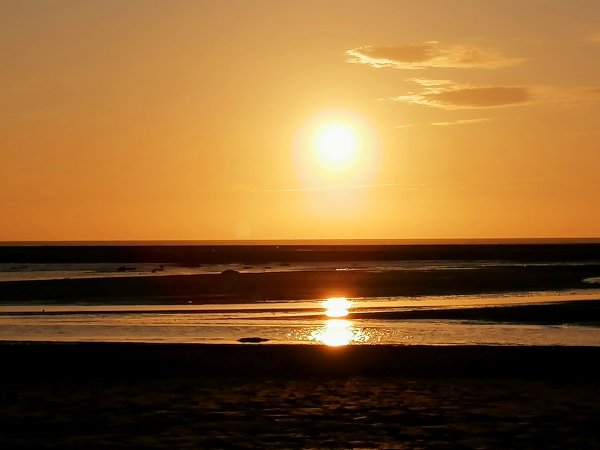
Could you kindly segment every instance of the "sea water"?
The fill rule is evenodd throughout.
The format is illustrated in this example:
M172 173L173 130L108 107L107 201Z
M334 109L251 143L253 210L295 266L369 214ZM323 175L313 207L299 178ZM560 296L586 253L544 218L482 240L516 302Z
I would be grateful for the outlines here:
M322 299L295 301L273 301L249 304L207 305L0 305L0 340L7 341L124 342L201 343L237 343L240 338L261 338L263 344L278 344L375 345L380 344L427 345L557 345L600 346L600 327L565 324L548 326L475 321L371 319L361 314L371 312L394 312L422 308L461 308L559 302L600 299L600 290L586 290L573 292L530 292L521 294L371 298L348 299L350 303L347 316L332 318L326 316Z

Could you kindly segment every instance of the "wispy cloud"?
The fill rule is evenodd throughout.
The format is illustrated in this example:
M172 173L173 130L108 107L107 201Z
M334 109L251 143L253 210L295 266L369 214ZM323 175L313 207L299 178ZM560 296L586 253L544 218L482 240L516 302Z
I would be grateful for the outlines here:
M394 97L393 100L407 103L447 109L494 108L513 105L527 103L533 100L533 95L527 87L515 86L492 86L476 87L453 85L439 87L431 87L420 93Z
M417 78L407 79L425 88L419 93L408 92L408 94L390 98L390 100L450 110L465 109L477 109L494 108L523 105L537 103L575 103L596 102L600 101L600 87L594 86L563 86L541 85L515 86L477 86L455 83L449 80L432 80Z
M462 119L451 121L436 122L432 122L431 125L436 126L443 126L460 125L475 124L485 122L487 122L491 120L490 118L476 118L472 119Z
M281 188L277 189L263 189L259 192L300 192L323 191L355 190L369 189L374 188L397 187L411 190L415 189L426 185L422 184L410 184L388 183L381 184L371 184L349 185L316 186L308 187Z
M368 46L358 47L347 51L348 63L365 64L375 68L382 68L386 67L398 69L423 69L431 67L446 68L478 68L493 69L518 64L525 59L506 57L495 49L483 47L471 44L467 45L442 45L437 41L429 41L424 43L398 46Z
M530 179L495 180L467 181L463 181L439 183L388 183L372 184L319 186L264 189L255 190L254 192L271 193L292 193L330 191L356 190L373 189L383 189L387 188L398 189L406 191L415 191L437 189L446 189L450 188L459 189L468 189L484 187L509 187L527 185L554 184L567 183L568 180L549 179L539 178L534 178Z
M404 81L411 81L418 84L422 86L430 87L437 86L441 86L446 85L453 84L451 80L437 80L433 79L415 78L411 78Z
M463 125L474 124L487 122L492 120L489 118L475 118L471 119L461 119L449 121L444 121L425 123L408 123L398 124L393 127L399 129L404 129L421 126L440 126Z

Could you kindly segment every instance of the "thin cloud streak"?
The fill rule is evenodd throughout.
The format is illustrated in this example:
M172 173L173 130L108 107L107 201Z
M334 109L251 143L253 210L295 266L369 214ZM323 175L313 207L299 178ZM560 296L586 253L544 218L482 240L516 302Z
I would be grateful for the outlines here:
M559 103L594 102L600 100L600 87L568 87L539 85L521 86L481 86L463 85L454 83L436 84L429 82L434 80L411 79L416 83L422 85L426 88L420 93L412 93L391 98L391 100L412 104L432 107L449 110L468 109L483 109L518 106L539 103L550 103L555 102Z
M374 189L379 188L400 188L409 191L418 191L419 189L458 188L464 188L482 186L511 186L527 184L563 184L568 183L573 180L541 179L525 179L521 180L493 180L465 182L431 183L417 183L413 184L399 183L366 184L356 185L320 186L308 187L265 189L256 190L253 192L272 193L290 193L305 192L326 191L349 190Z
M493 69L515 65L525 60L521 58L511 58L504 56L495 49L482 47L474 45L451 45L443 46L437 41L429 41L424 43L395 46L364 46L351 49L346 52L347 62L355 64L363 64L375 68L388 68L412 70L430 68L474 68Z
M423 93L405 95L391 98L392 100L407 103L427 106L445 109L466 109L493 108L516 105L531 102L533 99L533 95L527 87L515 86L492 86L476 87L466 86L450 85L448 86L427 88Z
M381 184L373 184L351 185L325 186L321 186L297 188L264 189L257 191L260 192L300 192L323 191L348 190L366 189L388 187L401 187L409 190L425 186L425 184L417 184L413 185L409 184L391 183L385 183Z
M429 87L448 85L452 85L454 83L450 80L437 80L433 79L415 78L411 78L404 81L411 81L422 86Z
M395 129L404 129L421 126L441 126L462 125L475 124L479 123L488 122L492 120L491 118L475 118L471 119L460 119L449 121L444 121L425 123L411 123L399 124L394 126Z
M485 122L487 122L491 120L490 118L476 118L472 119L462 119L451 121L436 122L432 122L431 125L436 126L447 126L458 125L475 124Z

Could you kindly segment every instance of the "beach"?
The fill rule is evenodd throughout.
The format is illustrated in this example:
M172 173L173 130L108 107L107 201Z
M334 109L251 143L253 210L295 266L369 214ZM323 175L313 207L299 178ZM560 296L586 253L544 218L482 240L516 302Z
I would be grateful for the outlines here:
M317 1L245 0L230 1L0 0L0 77L2 81L0 151L0 450L49 449L459 449L600 449L600 207L600 81L600 0Z
M346 347L341 349L313 346L207 346L120 344L28 344L0 344L3 363L1 391L3 402L0 424L0 444L5 448L392 448L404 449L429 448L597 448L600 442L594 426L600 411L598 348L480 347Z
M0 448L389 448L408 449L449 448L598 448L600 439L593 429L600 414L600 297L595 246L484 246L342 247L150 247L53 247L1 248L0 255L4 277L0 283L0 397ZM324 307L331 298L349 309L332 313Z
M286 448L501 449L511 448L578 449L595 449L600 445L596 428L597 418L600 413L597 383L588 381L569 384L553 381L526 381L465 379L403 380L359 377L257 380L221 378L174 378L169 380L70 382L40 383L23 390L21 385L3 383L1 390L3 399L0 446L13 449L40 448L156 449L191 448Z

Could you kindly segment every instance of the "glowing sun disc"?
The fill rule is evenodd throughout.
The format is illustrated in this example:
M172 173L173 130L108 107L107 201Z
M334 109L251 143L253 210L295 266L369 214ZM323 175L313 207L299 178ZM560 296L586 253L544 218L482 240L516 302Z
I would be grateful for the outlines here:
M335 172L343 171L350 168L357 162L359 154L360 140L356 130L351 126L342 122L330 122L319 127L315 132L313 144L316 162L324 169Z
M322 305L326 310L325 312L328 317L336 318L343 317L347 316L349 313L349 309L352 305L350 301L343 297L338 297L336 298L330 298L323 302Z

